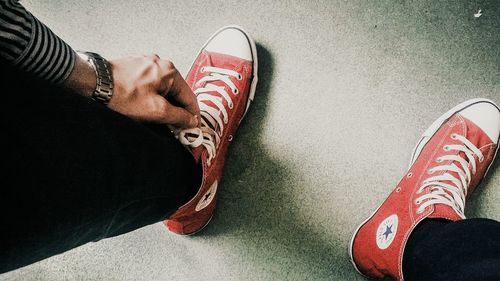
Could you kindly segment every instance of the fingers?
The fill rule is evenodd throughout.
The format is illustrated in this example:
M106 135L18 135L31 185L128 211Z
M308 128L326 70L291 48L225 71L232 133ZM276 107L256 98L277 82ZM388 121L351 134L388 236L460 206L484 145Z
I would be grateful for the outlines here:
M168 60L163 60L156 54L145 56L154 67L149 71L154 77L155 82L153 87L157 94L153 94L153 108L154 114L149 115L149 120L168 124L184 128L190 128L197 127L200 121L200 112L196 96L192 91L172 62Z
M160 84L160 94L161 94L176 101L178 103L189 112L190 112L194 115L200 116L200 113L196 96L192 91L189 86L173 64L173 63L167 60L160 60L158 56L155 61L159 66L161 70L165 75L162 76L162 80Z
M157 110L157 114L154 114L156 120L150 120L153 121L173 125L177 127L188 128L194 128L198 126L198 116L193 114L182 107L178 107L171 104L163 97L159 95L154 96L156 106Z
M170 89L169 94L175 100L181 104L187 110L192 113L196 115L200 114L199 110L198 103L196 96L192 91L186 82L177 70L174 76L173 83Z

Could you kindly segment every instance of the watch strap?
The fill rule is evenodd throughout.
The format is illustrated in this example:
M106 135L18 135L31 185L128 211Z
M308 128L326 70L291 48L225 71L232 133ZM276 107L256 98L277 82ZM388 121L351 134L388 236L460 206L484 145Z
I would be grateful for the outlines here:
M83 52L87 57L89 62L93 67L96 73L97 80L96 87L92 95L93 99L106 105L108 104L112 96L113 92L113 87L112 72L110 63L105 59L97 53L89 52Z

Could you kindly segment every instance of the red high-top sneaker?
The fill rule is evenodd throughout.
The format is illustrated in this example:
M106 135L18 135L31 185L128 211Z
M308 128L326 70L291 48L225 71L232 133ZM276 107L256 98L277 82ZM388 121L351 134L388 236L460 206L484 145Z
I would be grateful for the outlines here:
M177 132L178 139L185 145L190 147L193 155L197 161L201 161L203 173L200 189L193 199L181 207L164 222L169 230L178 234L193 234L200 230L210 221L216 206L217 193L222 174L226 153L229 145L254 96L257 80L257 56L255 43L248 34L242 28L235 26L228 26L220 29L211 37L201 50L188 73L186 81L196 95L201 113L201 128L188 129Z
M354 266L363 275L374 278L389 276L403 281L402 262L403 254L407 240L417 224L426 218L441 218L454 221L464 219L464 206L467 199L485 175L493 160L498 149L500 126L500 110L492 101L481 99L473 99L460 104L446 113L434 122L423 135L415 148L412 156L409 170L386 200L355 232L350 242L349 253Z

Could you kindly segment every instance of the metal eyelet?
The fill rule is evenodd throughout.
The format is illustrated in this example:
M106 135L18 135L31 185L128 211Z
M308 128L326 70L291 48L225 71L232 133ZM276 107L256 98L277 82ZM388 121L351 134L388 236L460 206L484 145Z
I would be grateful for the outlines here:
M450 149L448 145L444 145L446 146L443 146L443 150L447 151L451 150Z
M233 92L236 96L239 92L239 91L236 87L233 91Z
M233 109L234 105L233 103L229 103L228 105L229 109Z
M240 82L243 78L241 74L238 74L237 79L238 80L240 80Z
M200 71L201 73L205 73L205 67L201 67Z
M427 172L429 175L434 173L435 171L431 168L432 169L428 169Z
M416 205L420 205L421 203L420 199L416 199L415 202Z
M457 137L457 135L458 134L455 133L451 134L451 138L454 139L458 138Z
M413 174L414 173L410 172L407 174L407 178L411 178Z
M443 160L441 157L437 157L439 158L436 158L436 162L440 163L444 161Z
M481 164L484 160L484 156L480 158L479 157L479 161Z
M230 143L233 139L233 135L229 135L228 140Z
M399 186L398 186L395 191L396 192L400 193L399 192L401 191L401 187Z

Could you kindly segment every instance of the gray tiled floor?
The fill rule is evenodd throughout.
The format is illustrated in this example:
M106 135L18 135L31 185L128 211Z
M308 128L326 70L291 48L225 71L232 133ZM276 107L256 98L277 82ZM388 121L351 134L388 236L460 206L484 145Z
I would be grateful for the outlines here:
M120 237L90 244L16 271L0 275L1 280L353 280L362 280L351 266L346 251L348 241L353 230L387 195L405 171L415 142L432 121L454 105L472 97L487 97L500 104L500 7L496 1L249 1L31 1L22 2L36 15L77 49L98 51L109 58L154 52L172 59L183 72L187 70L198 49L215 30L226 24L239 24L249 31L259 45L260 79L255 102L233 143L221 188L219 209L211 224L199 236L184 238L169 234L159 223ZM470 217L500 218L500 169L497 161L487 179L473 197L467 212ZM479 8L484 12L480 19L472 16Z

